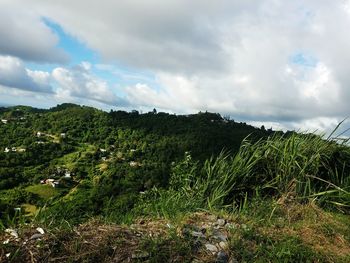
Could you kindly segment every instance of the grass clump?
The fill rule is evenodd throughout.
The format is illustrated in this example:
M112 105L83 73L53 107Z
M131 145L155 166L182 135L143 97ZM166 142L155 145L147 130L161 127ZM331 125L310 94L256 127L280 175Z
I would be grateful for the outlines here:
M301 134L294 133L287 135L276 135L254 143L244 140L237 154L233 156L223 153L216 158L209 159L200 168L198 163L193 161L190 155L186 154L184 160L173 168L169 189L154 189L145 195L142 201L142 207L147 212L153 212L166 217L173 214L202 209L215 209L228 208L232 210L241 209L247 201L254 197L273 197L281 203L296 200L300 202L314 201L320 205L338 209L343 212L349 212L350 202L350 148L344 143L340 144L330 139L326 140L319 136L312 134Z

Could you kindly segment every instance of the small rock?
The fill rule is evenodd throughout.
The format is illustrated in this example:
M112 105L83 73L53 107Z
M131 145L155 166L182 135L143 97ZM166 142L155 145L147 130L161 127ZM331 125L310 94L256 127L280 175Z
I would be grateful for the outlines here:
M6 229L5 232L10 234L12 236L16 238L18 238L19 237L17 231L13 229Z
M42 237L44 235L40 234L33 234L30 238L29 240L37 239Z
M222 226L224 226L226 222L225 219L218 219L217 221L217 225Z
M6 256L8 259L10 257L11 253L7 253Z
M227 241L227 234L225 234L220 231L216 229L214 229L213 232L212 237L215 239L222 241Z
M239 261L237 259L233 258L232 257L229 261L229 263L239 263Z
M219 244L220 248L225 250L226 249L228 248L228 243L223 241L222 240Z
M9 239L5 239L7 240L3 241L3 244L8 244L10 240Z
M217 255L216 263L227 263L229 262L229 258L228 254L224 251L219 251Z
M147 252L134 252L131 257L133 258L131 259L136 259L147 258L149 257L149 253Z
M205 245L206 249L213 253L213 254L217 253L218 249L216 246L208 243L206 244Z
M39 233L43 235L45 233L43 229L41 227L37 227L36 229Z
M202 232L192 231L191 234L191 236L201 238L205 238L206 237Z
M200 226L192 225L190 229L192 229L194 231L201 232L205 233L206 230L204 226Z

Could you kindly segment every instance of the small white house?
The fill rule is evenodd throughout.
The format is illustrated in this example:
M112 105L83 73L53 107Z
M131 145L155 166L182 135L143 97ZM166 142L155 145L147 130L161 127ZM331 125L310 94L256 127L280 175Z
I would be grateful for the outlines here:
M55 187L59 185L59 181L54 180L56 179L51 179L52 178L48 179L39 181L43 184L51 185L51 186L55 188Z
M37 137L41 137L43 135L39 130L36 134Z
M7 146L4 151L6 153L10 152L10 150Z
M1 119L1 121L3 124L7 124L8 122L9 121L5 119Z
M106 149L102 149L101 147L100 152L106 152L107 150Z
M71 173L70 172L66 172L64 177L67 178L71 178Z
M62 138L66 138L66 133L61 133L60 136Z
M16 147L12 147L11 151L12 149L12 152L16 152L17 151Z

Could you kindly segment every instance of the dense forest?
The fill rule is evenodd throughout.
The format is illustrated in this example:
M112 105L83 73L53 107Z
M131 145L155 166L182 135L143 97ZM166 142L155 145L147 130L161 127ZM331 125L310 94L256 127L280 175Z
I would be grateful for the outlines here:
M38 109L26 106L2 107L0 111L0 260L14 262L43 262L56 261L79 262L334 262L350 262L350 149L346 138L335 136L336 132L327 137L315 134L266 130L264 126L257 128L214 113L204 112L188 115L179 115L153 111L147 113L116 111L105 112L94 108L72 104L62 104L50 109Z

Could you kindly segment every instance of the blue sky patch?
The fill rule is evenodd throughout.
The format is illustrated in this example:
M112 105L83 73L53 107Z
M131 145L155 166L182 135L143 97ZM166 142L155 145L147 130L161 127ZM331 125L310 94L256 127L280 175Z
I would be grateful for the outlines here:
M97 53L90 49L82 42L77 39L77 38L66 33L60 25L46 18L42 19L48 27L59 36L59 42L58 47L62 49L68 53L71 59L70 64L78 64L82 61L88 61L91 63L95 63L100 59Z
M318 60L314 57L313 56L303 52L300 52L296 53L289 58L290 63L296 64L301 66L310 67L316 67Z
M47 18L43 18L44 23L58 36L59 40L57 47L65 51L70 56L70 61L68 65L48 64L26 63L27 67L33 70L39 70L48 72L52 72L53 69L57 67L65 67L70 68L82 63L84 61L89 62L92 66L91 71L94 75L103 80L106 81L111 90L112 90L120 96L124 95L123 88L127 86L133 86L139 83L147 84L148 85L156 90L160 89L159 83L158 83L154 74L149 72L133 69L125 66L120 63L106 64L100 64L101 59L98 53L88 47L80 40L64 31L64 29L57 23Z

